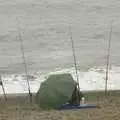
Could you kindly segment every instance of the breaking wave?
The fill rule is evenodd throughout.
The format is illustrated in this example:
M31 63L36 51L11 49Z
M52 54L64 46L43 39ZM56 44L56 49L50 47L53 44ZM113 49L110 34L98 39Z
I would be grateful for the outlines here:
M90 69L86 71L84 71L78 70L79 79L80 87L81 91L87 91L100 90L104 90L105 86L105 72L106 72L104 67L95 67ZM28 93L28 88L26 80L26 76L23 74L14 74L12 75L2 75L2 78L3 84L5 88L6 93ZM57 70L50 72L40 72L40 71L35 73L31 73L28 77L29 78L31 91L34 93L36 93L40 87L40 84L47 79L48 76L52 74L70 73L71 73L75 81L76 79L75 69L73 68L68 68L70 69L65 69ZM110 70L109 78L108 83L108 89L111 90L120 90L120 79L119 81L120 75L120 67L118 67L112 66ZM0 94L2 94L2 88L0 88Z

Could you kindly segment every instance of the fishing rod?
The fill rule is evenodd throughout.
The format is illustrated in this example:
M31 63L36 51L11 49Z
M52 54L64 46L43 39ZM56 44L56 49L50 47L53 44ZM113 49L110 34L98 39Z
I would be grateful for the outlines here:
M27 80L28 89L29 95L29 102L32 103L32 95L30 87L30 85L28 77L28 73L26 61L25 56L24 47L24 43L20 33L20 29L18 27L18 32L19 30L18 34L19 33L18 35L21 47L22 55L23 62L26 76ZM20 23L18 19L19 25Z
M70 33L70 37L71 41L72 49L73 56L74 64L76 75L78 88L80 91L79 80L78 72L77 65L76 57L74 44L72 33L71 26L69 26Z
M0 84L2 87L3 92L5 101L7 101L7 98L5 90L1 76L0 77Z
M105 94L107 98L108 88L108 84L109 72L110 58L111 45L112 31L112 22L111 25L109 34L109 38L107 52L107 58L105 59L107 59L106 63L107 61L106 72L106 76L105 89Z

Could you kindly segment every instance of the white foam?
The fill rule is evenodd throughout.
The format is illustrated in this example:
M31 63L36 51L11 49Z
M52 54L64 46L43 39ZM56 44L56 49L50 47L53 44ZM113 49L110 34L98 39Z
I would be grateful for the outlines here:
M80 87L81 91L101 90L103 90L105 89L105 69L102 67L98 68L94 67L95 68L92 68L87 71L78 71ZM4 75L2 76L3 84L4 84L6 93L26 93L28 92L28 88L26 80L23 74L19 75ZM65 69L57 71L50 72L48 73L38 72L31 75L35 76L35 79L31 81L30 82L31 91L33 92L37 92L39 88L41 83L46 80L47 77L52 74L69 73L71 73L75 81L76 81L76 76L74 67L69 69ZM114 65L110 71L108 83L108 89L111 90L120 90L120 79L119 81L120 75L120 67L116 67ZM0 92L2 95L2 88L0 88Z

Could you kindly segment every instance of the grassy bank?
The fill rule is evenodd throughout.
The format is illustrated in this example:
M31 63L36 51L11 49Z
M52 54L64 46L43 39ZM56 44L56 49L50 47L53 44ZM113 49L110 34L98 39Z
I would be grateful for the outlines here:
M86 100L95 101L97 101L99 99L105 99L106 97L106 96L104 91L90 91L88 92L84 92L84 93ZM118 97L120 98L120 90L116 90L112 91L108 91L107 96L108 98L112 97L113 98L117 98L115 97L119 98Z
M120 116L120 91L111 91L107 92L109 93L108 99L105 99L105 97L104 92L100 91L101 92L92 92L94 91L90 92L84 93L87 100L88 101L93 102L97 102L99 96L99 105L102 107L99 109L92 109L76 110L64 111L48 110L44 110L40 109L34 102L32 105L25 103L27 104L23 104L23 100L26 100L26 96L24 94L22 97L22 94L19 98L14 96L12 99L12 95L9 99L8 97L8 101L10 100L12 101L12 105L9 101L6 105L4 100L0 106L0 120L20 120L49 120L88 120L119 120ZM33 97L35 97L34 95ZM21 100L20 98L21 96Z

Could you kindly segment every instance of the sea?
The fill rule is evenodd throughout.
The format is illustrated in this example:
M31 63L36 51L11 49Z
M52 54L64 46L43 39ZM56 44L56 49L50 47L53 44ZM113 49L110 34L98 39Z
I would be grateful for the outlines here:
M120 47L120 6L120 1L118 0L54 0L0 0L0 62L0 73L6 93L28 93L26 78L26 67L27 69L27 73L33 77L30 81L31 92L37 92L40 87L40 84L51 74L56 74L68 72L72 74L73 78L76 79L72 49L71 44L71 37L73 38L77 65L79 77L79 81L81 90L85 91L96 90L104 90L105 86L105 78L107 58L108 41L111 39L109 75L108 85L108 89L113 90L120 90L120 53L119 55ZM23 49L21 49L21 39L23 42ZM2 94L2 88L0 88L0 94ZM112 25L112 32L110 35L111 27ZM23 50L24 52L24 59L23 56Z

